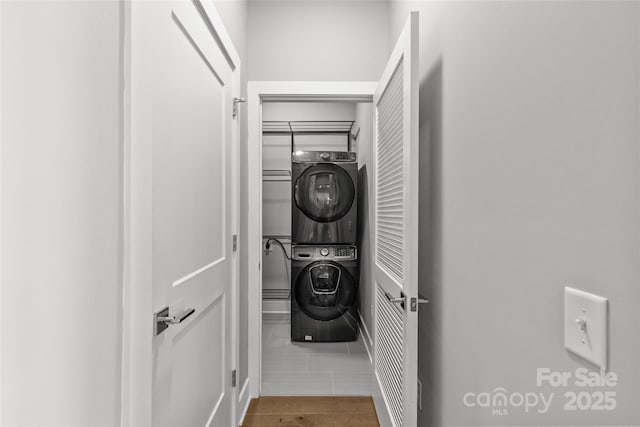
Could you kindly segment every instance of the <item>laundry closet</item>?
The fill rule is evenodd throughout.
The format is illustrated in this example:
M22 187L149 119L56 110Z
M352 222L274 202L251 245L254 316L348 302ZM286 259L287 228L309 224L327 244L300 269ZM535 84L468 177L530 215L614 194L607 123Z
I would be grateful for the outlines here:
M372 296L369 227L369 186L366 166L370 163L373 132L372 107L371 103L339 102L264 102L262 110L262 356L262 395L371 395L375 386L372 365Z

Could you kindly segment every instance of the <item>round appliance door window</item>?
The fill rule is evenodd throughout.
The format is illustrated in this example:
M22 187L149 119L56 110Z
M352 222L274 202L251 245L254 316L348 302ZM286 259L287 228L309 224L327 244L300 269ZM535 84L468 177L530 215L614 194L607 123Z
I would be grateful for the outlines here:
M294 290L295 297L299 307L305 314L315 320L328 321L340 317L352 307L356 298L356 283L352 275L338 263L320 261L308 265L300 272Z
M333 222L347 214L353 203L355 196L355 188L350 176L343 168L333 164L325 164L321 163L307 168L296 181L294 195L296 206L309 218L317 222Z

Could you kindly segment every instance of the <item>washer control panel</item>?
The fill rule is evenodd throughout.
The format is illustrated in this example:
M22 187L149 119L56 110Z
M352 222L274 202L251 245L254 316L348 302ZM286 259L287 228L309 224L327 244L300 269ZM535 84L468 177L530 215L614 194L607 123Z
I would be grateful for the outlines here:
M302 245L294 245L292 248L292 260L333 260L337 261L342 260L357 260L357 249L355 245L336 245L324 246Z

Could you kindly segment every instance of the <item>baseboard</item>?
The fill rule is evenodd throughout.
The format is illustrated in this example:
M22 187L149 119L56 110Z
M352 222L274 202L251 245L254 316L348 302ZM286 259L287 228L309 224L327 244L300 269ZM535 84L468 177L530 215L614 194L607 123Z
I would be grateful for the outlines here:
M250 382L249 378L247 378L244 383L239 394L238 406L244 408L241 413L237 421L237 425L241 425L246 415L251 401L250 388L249 386Z
M380 427L395 427L395 426L391 419L390 414L390 406L380 386L380 380L377 373L375 375L376 394L373 396L374 404L378 417Z
M378 416L380 427L394 427L393 422L391 421L389 409L390 407L381 389L379 379L374 366L375 390L373 394L374 405ZM373 344L373 340L359 311L358 313L360 324L360 329L368 356L373 366L373 357L374 351Z
M358 313L359 319L360 320L359 325L360 330L367 353L369 357L371 363L373 364L373 341L364 321L359 311Z

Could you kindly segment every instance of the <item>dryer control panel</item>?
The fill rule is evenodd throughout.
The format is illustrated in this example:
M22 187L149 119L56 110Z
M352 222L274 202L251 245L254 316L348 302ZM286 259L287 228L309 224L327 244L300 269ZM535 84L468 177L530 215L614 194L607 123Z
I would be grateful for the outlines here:
M331 260L335 261L346 260L357 260L357 248L353 245L331 245L323 246L301 245L294 245L292 248L292 260Z
M292 153L292 163L299 163L355 163L357 160L357 156L355 152L344 152L322 151L297 151Z

